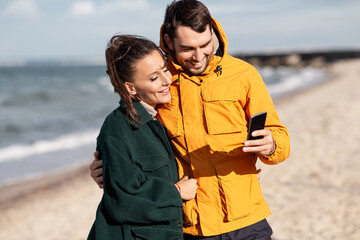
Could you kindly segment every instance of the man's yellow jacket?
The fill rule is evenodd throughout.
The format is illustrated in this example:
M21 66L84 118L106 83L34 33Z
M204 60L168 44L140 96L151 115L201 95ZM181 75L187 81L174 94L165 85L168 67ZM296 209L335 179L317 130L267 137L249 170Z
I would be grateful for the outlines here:
M172 99L169 104L163 105L158 107L159 118L167 129L169 138L172 144L178 164L180 178L185 174L189 174L198 180L199 187L196 198L183 203L184 221L184 233L206 236L216 235L245 227L258 222L271 214L267 204L264 199L256 173L256 167L257 155L242 152L247 136L247 130L250 116L267 110L266 128L271 130L276 143L276 150L271 156L259 157L265 164L276 164L284 160L289 156L290 148L290 142L287 130L280 122L271 98L261 77L256 69L248 63L227 54L227 40L222 28L217 21L213 19L213 28L220 42L220 54L214 55L204 73L200 76L191 76L183 70L181 66L177 64L163 40L163 30L160 35L160 43L162 50L170 54L169 68L174 77L170 89Z

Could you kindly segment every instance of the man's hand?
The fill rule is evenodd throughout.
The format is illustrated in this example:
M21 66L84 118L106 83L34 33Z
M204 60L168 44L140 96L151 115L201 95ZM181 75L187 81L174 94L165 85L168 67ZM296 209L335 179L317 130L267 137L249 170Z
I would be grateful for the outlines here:
M263 136L263 138L261 139L251 140L247 140L244 144L243 151L249 153L259 154L261 156L269 156L273 154L276 148L276 145L274 139L270 130L268 129L263 129L261 130L257 130L252 133L252 136L256 137L257 136Z
M97 184L101 189L103 188L103 184L102 169L102 160L98 159L100 158L100 154L97 150L94 154L95 159L93 161L89 168L91 172L90 174L91 176Z

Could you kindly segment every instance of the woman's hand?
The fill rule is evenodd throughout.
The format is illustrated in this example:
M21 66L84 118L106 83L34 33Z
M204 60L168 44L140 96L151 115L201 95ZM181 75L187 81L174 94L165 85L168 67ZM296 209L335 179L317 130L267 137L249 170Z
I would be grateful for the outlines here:
M190 200L194 198L196 194L196 191L198 187L197 184L197 180L193 178L189 178L188 174L187 176L186 174L183 178L178 181L175 185L178 189L182 199L185 200Z
M257 179L260 183L261 177L260 176L261 170L262 169L257 169L256 173L257 175Z

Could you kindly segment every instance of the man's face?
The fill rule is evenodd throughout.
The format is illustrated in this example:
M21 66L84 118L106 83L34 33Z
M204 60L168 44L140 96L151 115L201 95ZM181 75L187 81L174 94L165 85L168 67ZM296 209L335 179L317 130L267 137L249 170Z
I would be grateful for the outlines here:
M214 53L214 45L212 39L212 33L208 25L204 32L200 33L193 30L189 27L179 26L176 33L176 36L172 42L167 41L169 48L174 51L175 57L184 70L193 75L199 75L204 72L210 61Z

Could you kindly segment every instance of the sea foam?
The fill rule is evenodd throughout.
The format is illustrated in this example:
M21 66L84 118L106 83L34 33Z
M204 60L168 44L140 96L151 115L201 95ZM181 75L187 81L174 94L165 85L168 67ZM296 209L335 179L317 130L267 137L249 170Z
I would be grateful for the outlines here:
M74 149L88 144L95 143L98 131L88 131L88 132L69 134L60 136L53 139L36 141L36 142L27 145L23 144L10 145L10 146L0 149L0 162L9 161L31 156L36 155L63 150Z

